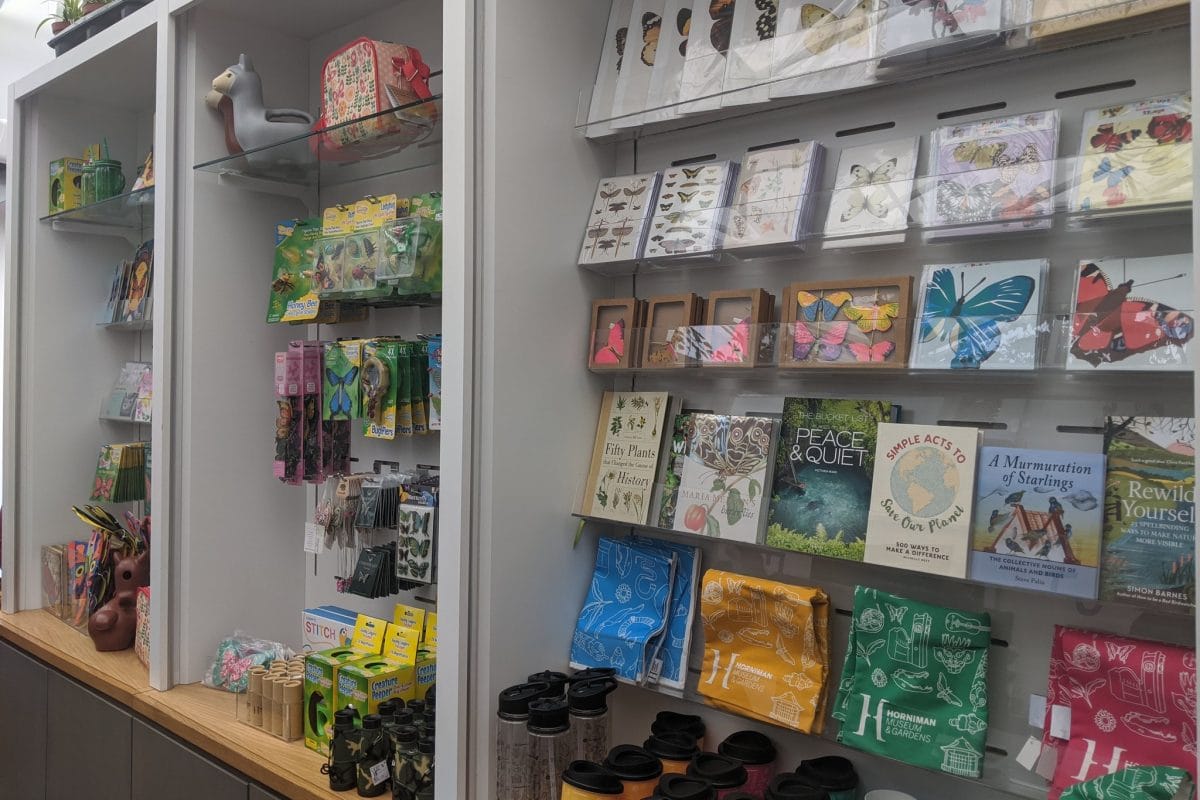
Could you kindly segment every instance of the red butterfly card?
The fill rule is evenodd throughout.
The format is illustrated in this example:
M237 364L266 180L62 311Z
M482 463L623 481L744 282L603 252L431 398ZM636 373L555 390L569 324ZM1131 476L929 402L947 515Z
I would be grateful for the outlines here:
M644 322L645 304L635 298L599 300L593 302L589 342L588 368L592 370L627 369L637 366L637 352L636 339Z

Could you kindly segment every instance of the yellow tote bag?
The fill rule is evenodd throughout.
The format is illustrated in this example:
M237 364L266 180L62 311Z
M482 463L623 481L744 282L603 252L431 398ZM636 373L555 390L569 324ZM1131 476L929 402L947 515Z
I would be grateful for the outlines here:
M714 706L748 717L810 734L823 731L829 663L828 652L828 598L821 589L795 586L718 570L707 570L703 582L701 610L705 636L704 659L698 689Z

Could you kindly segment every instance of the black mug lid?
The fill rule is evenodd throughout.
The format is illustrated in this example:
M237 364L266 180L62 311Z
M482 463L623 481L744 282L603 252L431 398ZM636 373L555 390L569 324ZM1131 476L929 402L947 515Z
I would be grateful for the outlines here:
M611 678L599 678L571 684L568 690L568 703L571 710L579 712L601 712L607 709L607 696L617 688L617 682Z
M689 761L700 752L699 748L694 737L690 734L680 731L651 736L643 745L645 749L661 759L672 761Z
M548 684L541 682L532 682L509 687L501 691L499 695L498 710L500 714L515 716L526 716L529 712L529 705L532 700L543 697L550 688Z
M748 774L742 763L736 759L713 753L701 753L694 757L688 768L688 775L707 779L718 789L736 788L744 785L748 778Z
M595 794L618 795L623 794L623 785L620 779L602 766L588 761L578 760L572 762L563 773L563 781L572 786Z
M529 704L529 710L530 718L527 726L532 730L551 732L557 732L567 730L569 726L569 713L567 704L563 699L543 698L533 700Z
M650 731L656 735L672 732L687 732L697 739L702 739L705 735L706 729L705 724L699 716L682 714L675 712L663 711L658 713Z
M772 779L764 796L765 800L829 800L829 795L825 789L815 785L812 780L802 775L791 773L785 773L776 776Z
M853 765L848 759L838 756L826 756L818 758L802 761L795 773L810 779L814 783L829 791L845 791L857 788L859 780Z
M644 748L633 745L620 745L610 751L602 766L623 780L644 781L659 777L662 773L662 765L660 760Z
M569 676L561 672L547 670L538 673L532 674L527 677L527 681L532 683L535 682L549 684L551 693L547 695L556 697L561 696L565 693L565 688L569 680Z
M770 739L765 735L759 732L750 730L736 732L727 737L718 747L719 754L739 760L744 764L755 765L770 764L776 760L776 750Z
M666 800L716 800L716 790L710 782L702 778L676 774L669 774L662 777L658 785L656 796Z
M615 678L617 669L611 668L594 667L577 671L570 675L568 679L570 685L601 678Z

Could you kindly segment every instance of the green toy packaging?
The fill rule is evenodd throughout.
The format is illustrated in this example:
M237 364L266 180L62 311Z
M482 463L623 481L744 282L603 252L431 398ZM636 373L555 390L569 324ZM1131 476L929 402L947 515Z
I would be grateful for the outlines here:
M318 317L321 304L316 292L313 280L314 270L303 269L303 265L313 263L317 253L317 243L321 234L320 221L315 219L282 221L276 225L276 246L267 318L268 323L313 321Z
M304 735L306 747L328 756L330 742L332 738L333 713L339 708L336 689L339 671L347 665L364 659L364 654L352 648L345 647L331 649L310 654L305 658L304 697Z
M400 420L398 412L398 398L403 385L401 378L401 359L402 343L394 340L383 339L368 341L363 345L360 383L362 397L363 435L368 438L391 440L396 437Z

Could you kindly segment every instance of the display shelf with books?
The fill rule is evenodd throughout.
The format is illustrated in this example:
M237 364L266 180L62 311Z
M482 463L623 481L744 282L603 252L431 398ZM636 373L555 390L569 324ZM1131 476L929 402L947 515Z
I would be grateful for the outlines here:
M1187 27L1187 5L1179 0L1089 0L1085 3L1039 0L1021 4L987 0L969 4L908 3L896 8L865 2L855 4L791 0L736 8L733 4L716 4L693 13L689 4L658 2L638 20L626 19L633 10L632 1L613 4L594 85L579 95L575 128L589 138L604 140L637 138L817 102L829 97L913 85L953 72L984 74L1008 62L1033 61L1051 65L1060 51ZM631 58L622 57L627 41Z

